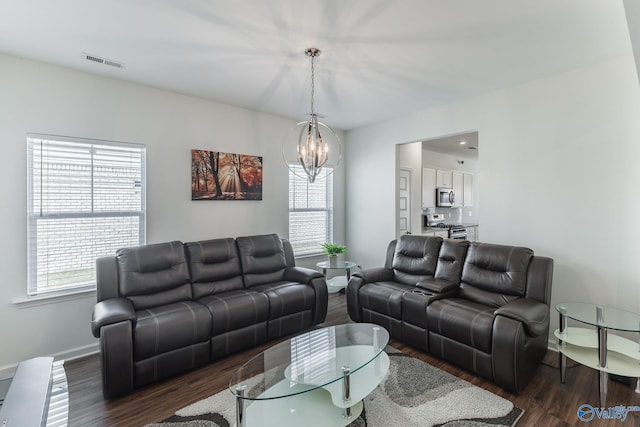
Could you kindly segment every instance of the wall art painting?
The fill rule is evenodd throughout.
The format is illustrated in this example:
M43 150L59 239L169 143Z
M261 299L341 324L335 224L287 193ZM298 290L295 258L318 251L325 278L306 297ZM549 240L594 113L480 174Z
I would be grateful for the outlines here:
M191 149L192 200L262 200L262 156L257 156Z

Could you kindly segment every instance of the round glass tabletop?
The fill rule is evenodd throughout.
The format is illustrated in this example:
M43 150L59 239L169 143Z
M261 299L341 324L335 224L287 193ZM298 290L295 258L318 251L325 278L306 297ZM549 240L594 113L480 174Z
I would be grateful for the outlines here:
M243 399L254 400L276 399L308 392L343 379L345 375L344 367L348 367L351 376L379 357L389 340L389 335L386 329L378 325L363 323L351 323L312 330L271 347L251 359L238 369L230 380L229 389L236 396L239 389L243 390Z
M318 262L316 265L321 268L326 269L351 269L356 267L358 265L354 262L348 261L336 261L335 263L331 263L328 261L324 261L322 262Z
M616 308L588 303L567 302L555 305L556 310L568 318L597 327L601 327L609 329L633 332L640 332L640 315L631 312Z

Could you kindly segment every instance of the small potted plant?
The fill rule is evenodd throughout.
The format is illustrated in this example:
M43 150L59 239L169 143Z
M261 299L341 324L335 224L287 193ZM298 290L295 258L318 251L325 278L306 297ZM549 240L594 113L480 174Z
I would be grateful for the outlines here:
M341 254L346 252L346 246L338 244L331 242L325 242L320 245L323 247L324 253L328 255L329 261L330 266L337 266L337 254Z

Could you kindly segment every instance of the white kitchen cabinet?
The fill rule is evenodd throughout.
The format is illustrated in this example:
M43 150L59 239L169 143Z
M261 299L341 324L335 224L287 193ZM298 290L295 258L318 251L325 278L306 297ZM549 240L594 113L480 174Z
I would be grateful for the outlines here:
M436 169L424 167L422 171L422 208L436 207Z
M467 226L466 228L467 232L467 236L466 240L470 241L471 242L480 240L479 239L479 237L478 226Z
M462 173L463 185L462 183L463 190L461 196L462 206L473 206L473 197L474 185L473 181L474 177L473 174L464 172L466 173ZM456 191L456 198L459 199L458 194Z
M441 230L443 231L437 230L439 231L434 231L434 236L445 238L447 238L449 237L449 233L448 230Z
M450 170L444 170L438 169L437 172L436 186L439 187L445 187L452 188L453 184L453 180L452 171Z
M459 171L452 171L452 186L455 197L453 207L459 207L463 206L463 202L464 198L463 194L465 190L464 183L463 173Z

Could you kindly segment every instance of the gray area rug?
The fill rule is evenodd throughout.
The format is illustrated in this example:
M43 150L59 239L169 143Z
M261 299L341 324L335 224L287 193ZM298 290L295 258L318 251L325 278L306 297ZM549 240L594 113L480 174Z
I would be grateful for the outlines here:
M524 411L505 399L387 346L386 350L390 358L390 368L386 378L364 401L364 410L358 419L354 420L348 427L362 427L417 426L469 427L514 426ZM235 401L228 389L177 411L175 415L159 423L150 424L146 427L231 427L235 422Z

